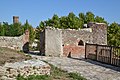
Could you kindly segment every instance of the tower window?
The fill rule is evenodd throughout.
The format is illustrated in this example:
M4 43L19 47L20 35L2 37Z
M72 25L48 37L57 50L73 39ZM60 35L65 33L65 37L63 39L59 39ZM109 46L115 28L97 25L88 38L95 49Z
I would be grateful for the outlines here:
M84 46L84 42L81 40L78 42L78 46Z

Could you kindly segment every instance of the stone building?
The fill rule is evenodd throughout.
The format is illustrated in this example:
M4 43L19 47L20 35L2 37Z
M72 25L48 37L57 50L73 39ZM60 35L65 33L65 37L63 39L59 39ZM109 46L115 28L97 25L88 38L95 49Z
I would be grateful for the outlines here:
M77 30L73 29L59 29L47 27L44 31L40 33L40 50L41 54L43 54L47 56L69 56L69 55L73 57L79 57L83 55L84 55L85 51L85 43L99 44L103 45L102 44L106 45L107 43L107 25L103 23L94 23L90 22L92 23L88 23L86 28L81 29Z
M13 23L19 23L19 16L13 16Z

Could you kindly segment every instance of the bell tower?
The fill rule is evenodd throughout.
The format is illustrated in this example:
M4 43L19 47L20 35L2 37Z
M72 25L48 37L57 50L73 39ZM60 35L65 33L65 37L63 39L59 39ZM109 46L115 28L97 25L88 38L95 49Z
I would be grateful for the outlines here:
M13 16L13 23L19 23L19 16Z

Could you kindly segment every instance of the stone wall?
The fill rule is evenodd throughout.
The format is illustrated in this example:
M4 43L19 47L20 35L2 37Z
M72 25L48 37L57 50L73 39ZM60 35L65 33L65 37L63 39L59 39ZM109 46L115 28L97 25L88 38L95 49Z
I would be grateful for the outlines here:
M63 52L62 48L63 50L62 45L62 31L58 29L49 28L45 30L45 52L46 54L44 55L49 56L54 56L52 55L57 56L62 56L62 52L63 54L62 50Z
M90 22L92 23L88 23L88 27L91 27L92 28L92 32L93 42L94 44L98 44L107 45L107 25L104 23L94 23Z
M15 50L19 50L17 51L21 50L25 51L29 51L28 47L29 45L29 32L27 29L24 34L18 37L12 37L0 36L0 47L5 47L10 48Z
M45 55L57 56L61 54L63 56L68 56L68 55L70 56L79 57L83 55L84 55L85 51L85 43L97 44L101 44L102 46L102 44L106 45L107 43L107 26L105 24L101 23L88 23L88 27L86 28L81 29L77 30L71 29L58 29L50 28L46 28L42 34L44 33L45 34L43 38L42 36L42 42L45 44L42 44L42 49L44 50L41 52L47 54Z
M37 59L32 59L34 60L30 60L21 62L10 63L6 63L4 66L0 66L0 80L16 80L16 77L19 75L26 77L30 75L46 75L44 74L49 75L50 75L50 71L51 67L47 64L44 62Z
M91 34L92 36L92 29L91 28L87 28L87 29L76 30L72 29L66 29L62 30L62 36L63 48L63 52L64 56L68 56L68 54L71 54L71 56L81 56L79 55L84 54L85 46L85 42L92 43L92 39L93 41ZM79 44L80 42L81 40L81 44Z

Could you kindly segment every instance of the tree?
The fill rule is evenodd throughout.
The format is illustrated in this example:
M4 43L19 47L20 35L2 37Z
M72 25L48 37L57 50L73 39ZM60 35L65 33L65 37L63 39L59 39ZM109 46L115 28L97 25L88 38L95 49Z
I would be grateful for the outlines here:
M40 32L45 28L45 24L42 20L39 25L38 27L37 25L36 32L36 37L35 35L36 39L40 39Z
M60 28L64 29L68 28L68 24L67 17L66 16L62 16L60 19L60 25L61 27Z
M68 26L68 28L74 29L76 25L75 26L76 20L75 22L76 18L75 20L76 17L74 13L72 12L70 12L67 18Z
M8 26L9 32L9 34L7 35L12 36L19 36L23 34L22 27L21 23L15 23L13 24L12 24Z
M85 17L84 13L79 13L79 18L80 24L80 28L82 28L86 21L86 15Z
M9 25L7 22L3 22L3 24L0 24L0 32L1 30L0 35L3 36L19 36L23 34L22 30L21 23L17 23L11 24Z
M51 20L52 20L53 26L56 28L60 28L60 20L57 14L54 14Z
M9 27L8 29L9 25L8 22L3 22L3 36L9 36Z
M2 23L0 23L0 36L4 36L4 31Z
M95 15L91 12L87 12L85 16L86 20L85 23L94 22L94 17Z
M29 36L30 42L31 43L34 41L35 37L35 31L33 27L28 23L28 21L27 19L25 23L22 27L22 31L25 32L28 28L29 32Z
M95 22L102 23L106 23L107 25L107 21L104 20L104 18L97 16L95 18Z
M116 23L115 22L111 24L108 28L108 44L111 45L116 46L120 46L120 26Z

